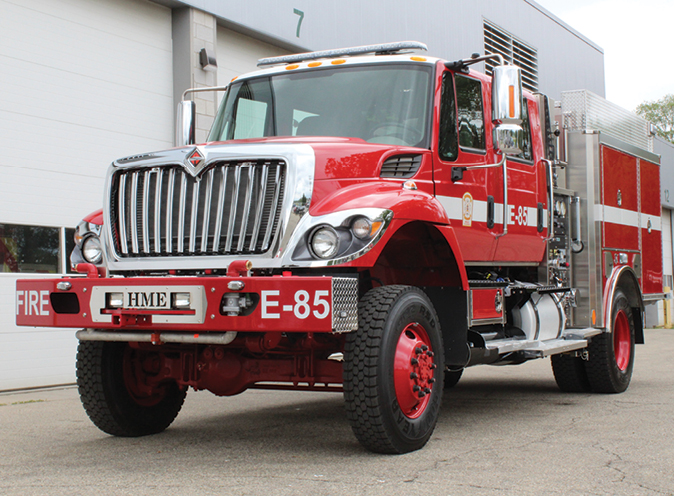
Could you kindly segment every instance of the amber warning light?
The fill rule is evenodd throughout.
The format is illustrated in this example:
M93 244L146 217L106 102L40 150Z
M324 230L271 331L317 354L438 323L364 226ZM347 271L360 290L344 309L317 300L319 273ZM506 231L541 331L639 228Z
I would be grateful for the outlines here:
M509 89L509 115L510 119L515 117L515 86L510 84Z

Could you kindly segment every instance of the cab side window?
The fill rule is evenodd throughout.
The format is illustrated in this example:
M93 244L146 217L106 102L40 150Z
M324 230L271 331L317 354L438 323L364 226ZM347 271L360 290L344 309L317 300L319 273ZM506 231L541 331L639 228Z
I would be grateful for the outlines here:
M452 73L446 72L443 76L441 99L439 134L439 154L441 158L446 161L453 161L457 159L458 151L457 130L456 121L457 117Z
M522 122L521 126L523 130L523 144L522 153L518 155L514 155L514 157L527 161L532 161L533 158L532 153L532 146L531 133L529 121L529 113L528 100L523 96L522 105Z
M456 78L457 100L458 128L459 142L459 147L485 151L485 132L481 81L458 75Z

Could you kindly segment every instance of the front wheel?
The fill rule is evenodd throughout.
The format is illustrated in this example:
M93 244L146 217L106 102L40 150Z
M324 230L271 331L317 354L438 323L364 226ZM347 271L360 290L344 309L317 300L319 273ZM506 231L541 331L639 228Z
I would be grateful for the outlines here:
M619 393L626 390L631 380L634 360L635 340L635 328L633 310L630 306L627 298L621 290L617 288L612 303L611 321L607 324L611 326L611 332L598 335L593 338L588 346L589 360L585 363L586 371L591 390L595 392L606 393Z
M111 435L125 437L135 437L158 433L166 429L173 421L182 407L187 392L172 381L167 381L154 385L150 385L152 376L158 372L159 357L155 354L134 349L124 342L110 342L80 341L77 353L77 383L82 403L89 417L98 428Z
M344 357L344 393L347 415L356 437L367 448L378 453L405 453L422 448L431 436L435 427L441 402L443 387L443 345L437 315L427 296L419 289L408 286L387 286L376 288L368 292L359 303L359 329L347 335Z

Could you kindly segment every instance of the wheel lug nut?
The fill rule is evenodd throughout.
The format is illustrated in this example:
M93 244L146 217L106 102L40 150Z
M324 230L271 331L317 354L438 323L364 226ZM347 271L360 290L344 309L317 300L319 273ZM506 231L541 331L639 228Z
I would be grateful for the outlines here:
M433 384L435 381L435 379L433 378L429 378L428 381L429 384Z
M430 366L430 367L432 370L437 368L437 365L433 363Z
M418 374L414 373L416 372L411 372L410 377L410 379L416 379L418 378Z
M434 356L434 353L432 351L428 351L426 352L427 356L432 357Z
M419 391L418 396L420 398L422 398L427 394L423 391Z
M419 363L418 359L414 358L411 359L411 364L414 365L418 365Z
M420 353L421 355L423 350L421 348L417 347L416 349L415 347L415 353L419 355Z
M426 345L422 345L421 348L423 351L427 351L428 350L428 346Z
M423 393L427 393L427 394L431 392L431 389L427 387L425 387L423 391L425 392Z
M415 392L422 390L420 389L422 388L418 385L414 385L412 389L414 393Z

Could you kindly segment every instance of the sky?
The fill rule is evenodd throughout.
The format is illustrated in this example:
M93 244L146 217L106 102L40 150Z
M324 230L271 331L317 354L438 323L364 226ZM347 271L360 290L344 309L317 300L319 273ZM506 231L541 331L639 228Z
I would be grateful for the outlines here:
M641 102L657 100L669 93L675 92L675 35L675 0L533 0L603 49L605 64L605 98L631 111Z

